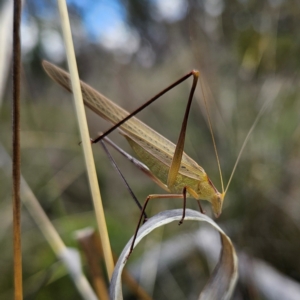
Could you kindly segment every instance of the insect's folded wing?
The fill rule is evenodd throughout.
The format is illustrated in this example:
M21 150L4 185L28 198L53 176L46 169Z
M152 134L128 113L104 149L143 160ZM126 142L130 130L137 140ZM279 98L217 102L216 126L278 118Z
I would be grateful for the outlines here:
M84 104L97 114L103 118L115 124L126 117L129 113L103 95L87 84L82 81L80 81ZM48 75L56 82L70 92L72 92L72 89L70 79L70 74L56 66L46 61L43 61L43 66Z
M157 143L153 144L152 142L134 134L121 131L119 132L124 135L139 158L144 163L145 163L154 174L157 177L164 182L168 181L167 180L169 170L172 160L173 152L174 154L175 145L173 145L173 149L167 153L165 149L161 149ZM194 161L183 152L183 156L179 172L181 174L200 181L206 178L206 174L202 167L201 167Z
M136 149L134 149L141 161L145 163L158 178L163 178L163 182L167 182L165 171L168 174L175 149L175 145L167 139L145 124L141 121L134 117L121 125L122 131L128 140ZM81 81L81 87L85 105L87 106L100 116L114 124L128 116L128 112L117 105L85 83ZM199 180L205 178L205 171L193 160L184 153L183 152L179 173L186 176ZM70 79L69 74L63 70L48 62L44 61L43 66L50 77L66 89L71 92Z

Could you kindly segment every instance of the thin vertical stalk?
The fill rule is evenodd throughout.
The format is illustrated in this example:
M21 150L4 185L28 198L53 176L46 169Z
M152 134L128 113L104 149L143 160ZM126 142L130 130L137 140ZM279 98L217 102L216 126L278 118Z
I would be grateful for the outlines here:
M20 192L20 69L21 65L20 34L21 6L21 0L14 0L13 27L13 95L12 118L12 127L13 135L12 139L13 155L12 177L13 183L12 199L13 201L13 229L14 251L14 299L19 300L23 299L22 274L21 227L21 215Z
M81 138L90 187L94 205L98 226L99 233L102 241L104 255L106 267L109 279L111 278L114 266L113 258L110 245L105 218L100 192L97 177L91 146L90 137L88 130L87 122L85 113L77 68L69 20L66 2L63 0L58 0L58 5L60 13L62 29L66 48L68 64L70 72L71 82L75 103L76 112L80 130Z

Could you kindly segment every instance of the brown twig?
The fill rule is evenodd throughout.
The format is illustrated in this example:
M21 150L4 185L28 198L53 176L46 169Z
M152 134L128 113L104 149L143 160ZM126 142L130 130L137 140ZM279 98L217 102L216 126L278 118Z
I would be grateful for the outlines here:
M13 168L12 172L13 176L13 218L14 252L14 289L15 293L14 297L16 300L23 299L22 276L22 264L21 241L21 229L20 222L21 216L20 209L21 211L20 198L20 69L21 65L20 34L21 6L21 0L14 0L13 30L13 96L12 119L13 141L12 140L13 152Z
M93 229L89 228L86 228L76 232L76 238L80 245L85 255L91 276L93 283L94 289L97 295L100 300L108 300L109 298L107 290L107 285L105 281L104 275L100 266L100 262L99 255L95 242L95 233ZM101 246L101 259L103 256L103 251Z

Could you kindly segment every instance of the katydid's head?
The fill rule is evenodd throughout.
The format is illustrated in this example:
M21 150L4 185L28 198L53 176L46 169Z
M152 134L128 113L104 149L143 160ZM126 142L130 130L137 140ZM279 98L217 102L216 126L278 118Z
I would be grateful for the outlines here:
M211 203L213 212L216 218L220 216L222 212L222 208L225 195L225 192L220 193L216 188L213 183L207 175L206 180L201 181L198 188L198 195L200 199L206 200L210 202Z
M221 215L223 202L225 194L225 193L216 192L214 196L212 197L210 203L211 201L213 212L216 218L217 218Z

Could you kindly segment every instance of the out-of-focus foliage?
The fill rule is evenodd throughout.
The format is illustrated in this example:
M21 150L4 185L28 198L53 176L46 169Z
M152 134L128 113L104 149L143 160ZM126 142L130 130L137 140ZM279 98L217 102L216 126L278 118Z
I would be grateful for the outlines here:
M265 261L295 281L300 281L299 239L300 229L300 99L299 79L300 57L300 5L297 1L279 0L257 1L244 0L162 1L123 1L106 2L102 10L112 5L121 21L117 24L97 7L96 1L69 1L69 9L80 74L82 79L130 111L193 68L200 70L204 81L224 177L226 183L229 177L238 152L249 129L263 104L267 101L271 103L267 111L257 125L244 152L225 200L223 213L217 221L230 237L238 250ZM71 97L47 77L41 67L41 60L46 59L66 67L56 2L30 0L25 2L23 20L23 76L22 99L22 172L35 194L67 244L77 246L72 237L72 231L95 223L83 162ZM77 298L72 283L61 268L57 267L56 259L25 209L22 217L23 231L24 275L25 290L31 299ZM118 254L134 230L139 213L123 184L98 145L93 146L113 250ZM189 122L185 151L204 168L216 186L220 189L217 166L203 108L202 93L198 87ZM181 85L140 114L139 118L175 143L177 139L191 82ZM6 276L0 276L0 298L8 296L12 288L10 193L10 179L0 171L0 224L1 270ZM143 201L148 194L161 193L160 189L121 157L112 152L138 198ZM181 265L175 272L176 281L191 286L192 279L186 280L192 274L199 276L199 270L207 276L208 268L204 259L194 256L189 263ZM1 111L0 141L9 151L11 142L10 125L10 84L8 84ZM259 293L250 282L239 286L233 299L258 299ZM155 200L149 207L148 214L152 215L162 209L181 207L181 201ZM91 137L110 126L88 111ZM177 235L190 228L184 223L179 229L175 226L167 228L166 236ZM132 153L124 138L115 133L111 136L121 147ZM158 288L153 291L155 299L163 299L162 290ZM189 201L188 206L197 209L194 199ZM210 216L210 207L204 203L206 211ZM141 252L140 246L133 257ZM175 3L180 9L174 12ZM155 238L148 243L155 243Z

